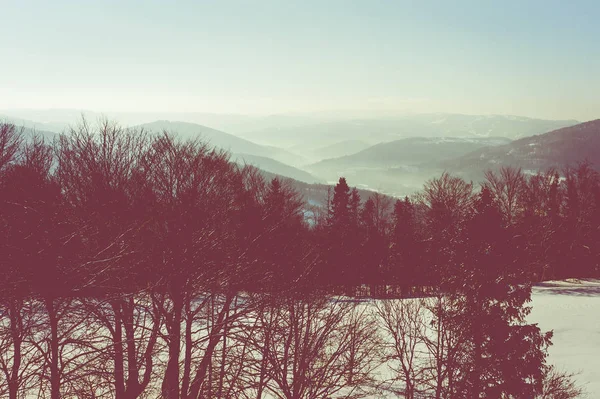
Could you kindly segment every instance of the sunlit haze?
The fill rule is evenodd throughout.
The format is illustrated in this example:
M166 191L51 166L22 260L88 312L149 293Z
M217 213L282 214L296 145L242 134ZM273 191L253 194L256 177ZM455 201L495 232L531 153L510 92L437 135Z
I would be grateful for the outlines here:
M549 0L487 2L477 1L209 1L56 1L6 1L2 2L0 89L0 110L66 108L87 109L99 112L200 112L263 115L285 113L339 112L367 116L436 112L521 115L549 119L576 119L582 121L597 118L600 107L600 23L600 4L596 0L572 2Z

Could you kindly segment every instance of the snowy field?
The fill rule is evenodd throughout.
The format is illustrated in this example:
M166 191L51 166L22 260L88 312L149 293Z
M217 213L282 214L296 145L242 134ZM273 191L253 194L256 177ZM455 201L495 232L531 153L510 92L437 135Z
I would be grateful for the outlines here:
M554 334L549 352L549 362L555 365L558 369L578 374L576 378L578 384L584 388L587 394L586 398L600 398L600 280L569 280L567 281L551 281L542 283L534 287L532 295L532 310L529 320L538 324L542 331L554 330Z

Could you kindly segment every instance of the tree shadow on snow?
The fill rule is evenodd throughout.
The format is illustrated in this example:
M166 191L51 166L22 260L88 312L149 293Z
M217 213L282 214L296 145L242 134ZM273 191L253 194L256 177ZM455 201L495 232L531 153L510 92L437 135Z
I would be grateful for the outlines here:
M540 289L540 292L560 295L579 296L600 296L600 282L597 280L590 280L582 279L580 282L569 285L565 285L561 282L543 282L535 285L536 288Z

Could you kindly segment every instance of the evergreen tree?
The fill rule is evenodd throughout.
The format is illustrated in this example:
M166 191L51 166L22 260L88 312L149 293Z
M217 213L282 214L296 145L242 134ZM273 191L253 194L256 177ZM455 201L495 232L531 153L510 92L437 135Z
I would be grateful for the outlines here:
M391 241L391 246L390 259L391 265L388 275L390 280L399 285L404 289L425 283L423 273L420 262L422 248L417 229L415 207L408 197L403 200L396 200L393 213L393 227Z
M367 239L372 238L377 235L376 220L376 215L374 202L372 198L369 198L365 203L361 211L361 224L365 232Z
M525 319L531 309L526 304L530 301L531 287L517 256L512 238L513 234L504 225L502 216L495 203L489 190L484 186L475 204L473 217L467 223L453 276L444 278L445 289L452 293L452 320L464 343L460 367L461 372L457 387L459 396L473 398L533 397L541 388L542 372L546 354L545 349L552 334L542 334L536 325L527 324Z
M348 227L350 223L350 189L344 177L341 177L335 187L334 186L333 197L330 205L331 207L331 212L329 222L330 227L334 230L338 232Z
M301 253L306 250L306 238L302 210L303 204L297 193L284 184L277 178L273 178L267 187L264 204L264 233L261 237L261 243L262 251L261 256L265 261L267 270L262 273L270 276L267 282L271 290L279 292L283 290L289 290L295 284L299 284L298 280L304 271L302 265L298 260L302 257Z
M330 216L328 222L327 236L323 248L325 263L325 274L324 279L328 284L340 287L345 287L345 290L348 295L353 295L353 290L359 280L357 271L360 260L358 254L359 247L358 232L358 226L353 226L352 221L351 197L350 190L345 178L341 177L338 182L333 191L333 196L330 206ZM357 201L356 196L353 200L353 206L355 206Z
M575 168L567 171L566 176L566 181L565 226L565 251L569 256L564 261L569 273L582 277L596 276L599 270L599 261L593 249L597 244L597 239L598 226L596 218L597 195L600 185L600 175L588 165L590 164L584 163Z
M359 222L360 211L361 199L357 189L353 188L351 192L349 200L349 204L350 224L354 227L358 226Z

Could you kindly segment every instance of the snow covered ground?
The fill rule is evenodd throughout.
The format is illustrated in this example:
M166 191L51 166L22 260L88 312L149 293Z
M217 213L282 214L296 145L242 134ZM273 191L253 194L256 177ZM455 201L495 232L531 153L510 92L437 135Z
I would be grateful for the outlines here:
M538 324L543 331L554 330L553 343L549 350L549 362L559 369L573 373L579 373L576 377L578 384L584 388L588 398L600 398L600 280L570 280L566 281L551 281L542 283L534 287L532 295L532 310L529 320Z

